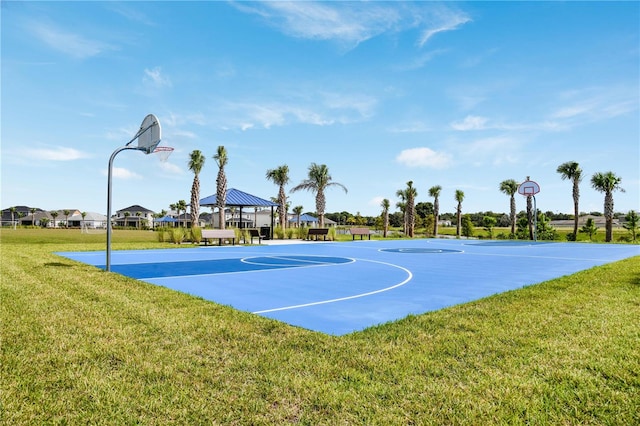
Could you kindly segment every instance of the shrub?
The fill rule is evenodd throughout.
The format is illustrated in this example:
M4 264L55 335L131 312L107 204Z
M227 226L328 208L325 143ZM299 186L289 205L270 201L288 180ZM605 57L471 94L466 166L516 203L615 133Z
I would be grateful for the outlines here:
M306 227L302 227L298 228L298 238L303 239L303 240L308 238L308 228Z
M195 226L191 228L190 233L190 241L196 244L200 244L202 240L202 231L200 227Z
M280 226L276 226L274 230L274 234L275 238L280 239L284 239L285 234L285 230Z
M328 238L333 241L337 240L336 239L336 231L335 227L330 227L328 233Z
M292 228L287 228L286 231L286 238L288 239L292 239L295 232L296 231Z
M179 244L183 242L186 236L185 229L181 228L172 228L169 233L171 243Z
M157 235L157 237L159 242L164 242L165 240L165 236L166 228L164 227L160 227L156 229Z

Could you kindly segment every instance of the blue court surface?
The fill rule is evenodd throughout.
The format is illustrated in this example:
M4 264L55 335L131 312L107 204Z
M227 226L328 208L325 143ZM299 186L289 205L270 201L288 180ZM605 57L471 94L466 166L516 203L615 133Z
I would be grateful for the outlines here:
M206 247L112 252L111 271L139 280L201 297L208 300L312 330L334 335L341 335L361 330L371 326L479 299L491 295L519 288L640 254L640 246L628 245L432 239L386 241L382 240L261 246ZM56 254L105 269L105 252L67 252Z

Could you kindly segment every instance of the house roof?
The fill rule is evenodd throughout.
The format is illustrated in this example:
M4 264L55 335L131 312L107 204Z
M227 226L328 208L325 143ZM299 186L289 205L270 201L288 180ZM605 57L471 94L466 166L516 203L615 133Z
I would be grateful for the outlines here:
M133 205L131 206L117 211L117 213L126 212L134 213L138 212L143 213L154 213L153 211L143 207L139 205Z
M82 215L83 214L76 214L72 216L68 217L70 221L105 221L105 223L107 219L106 215L103 215L99 213L93 212L87 212L83 220Z
M244 207L249 206L253 207L258 206L269 206L274 207L279 205L272 202L247 193L233 188L231 188L226 191L225 204L227 206ZM200 200L200 206L217 206L217 196L214 194Z
M14 206L16 210L16 211L13 218L14 220L18 220L18 213L22 213L26 216L31 214L31 207L27 206ZM7 209L2 210L2 221L7 221L11 220L11 207ZM36 213L39 212L43 211L42 209L36 208Z

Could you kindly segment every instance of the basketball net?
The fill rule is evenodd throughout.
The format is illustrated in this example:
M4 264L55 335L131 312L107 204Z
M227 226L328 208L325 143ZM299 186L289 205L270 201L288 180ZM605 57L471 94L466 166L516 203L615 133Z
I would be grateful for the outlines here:
M106 228L104 229L96 228L92 228L88 227L85 221L83 221L81 227L81 233L84 234L102 234L106 233Z
M157 154L158 157L161 162L166 162L174 150L174 148L172 147L160 146L154 149L153 154Z

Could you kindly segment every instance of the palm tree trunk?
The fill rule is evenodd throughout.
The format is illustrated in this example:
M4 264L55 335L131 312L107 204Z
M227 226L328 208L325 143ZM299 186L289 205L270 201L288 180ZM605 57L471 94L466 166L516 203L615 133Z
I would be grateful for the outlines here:
M284 188L285 187L281 185L279 191L279 196L280 205L278 206L278 210L280 218L280 225L283 230L285 229L286 225L286 194Z
M435 198L434 201L434 237L437 237L438 233L438 229L439 209L439 203L438 198Z
M612 224L613 220L614 208L613 197L612 192L607 192L605 195L605 202L604 209L606 224L606 231L605 242L612 242Z
M514 194L511 194L510 203L510 209L511 229L511 234L515 236L516 218L516 205L515 198Z
M578 228L579 214L579 182L576 180L574 180L573 194L574 206L574 228L573 233L574 237L574 241L577 241Z
M324 212L326 205L326 201L324 193L322 190L318 190L316 197L316 208L319 220L319 227L322 228L324 227Z
M383 229L383 237L386 238L387 236L389 224L389 216L388 212L385 212L384 218Z
M226 191L227 187L227 183L226 176L222 167L221 167L219 171L217 182L217 203L219 218L219 229L225 229L226 225L224 216Z
M191 215L192 227L198 226L199 218L199 200L200 186L199 179L198 175L195 175L192 186L191 195Z

